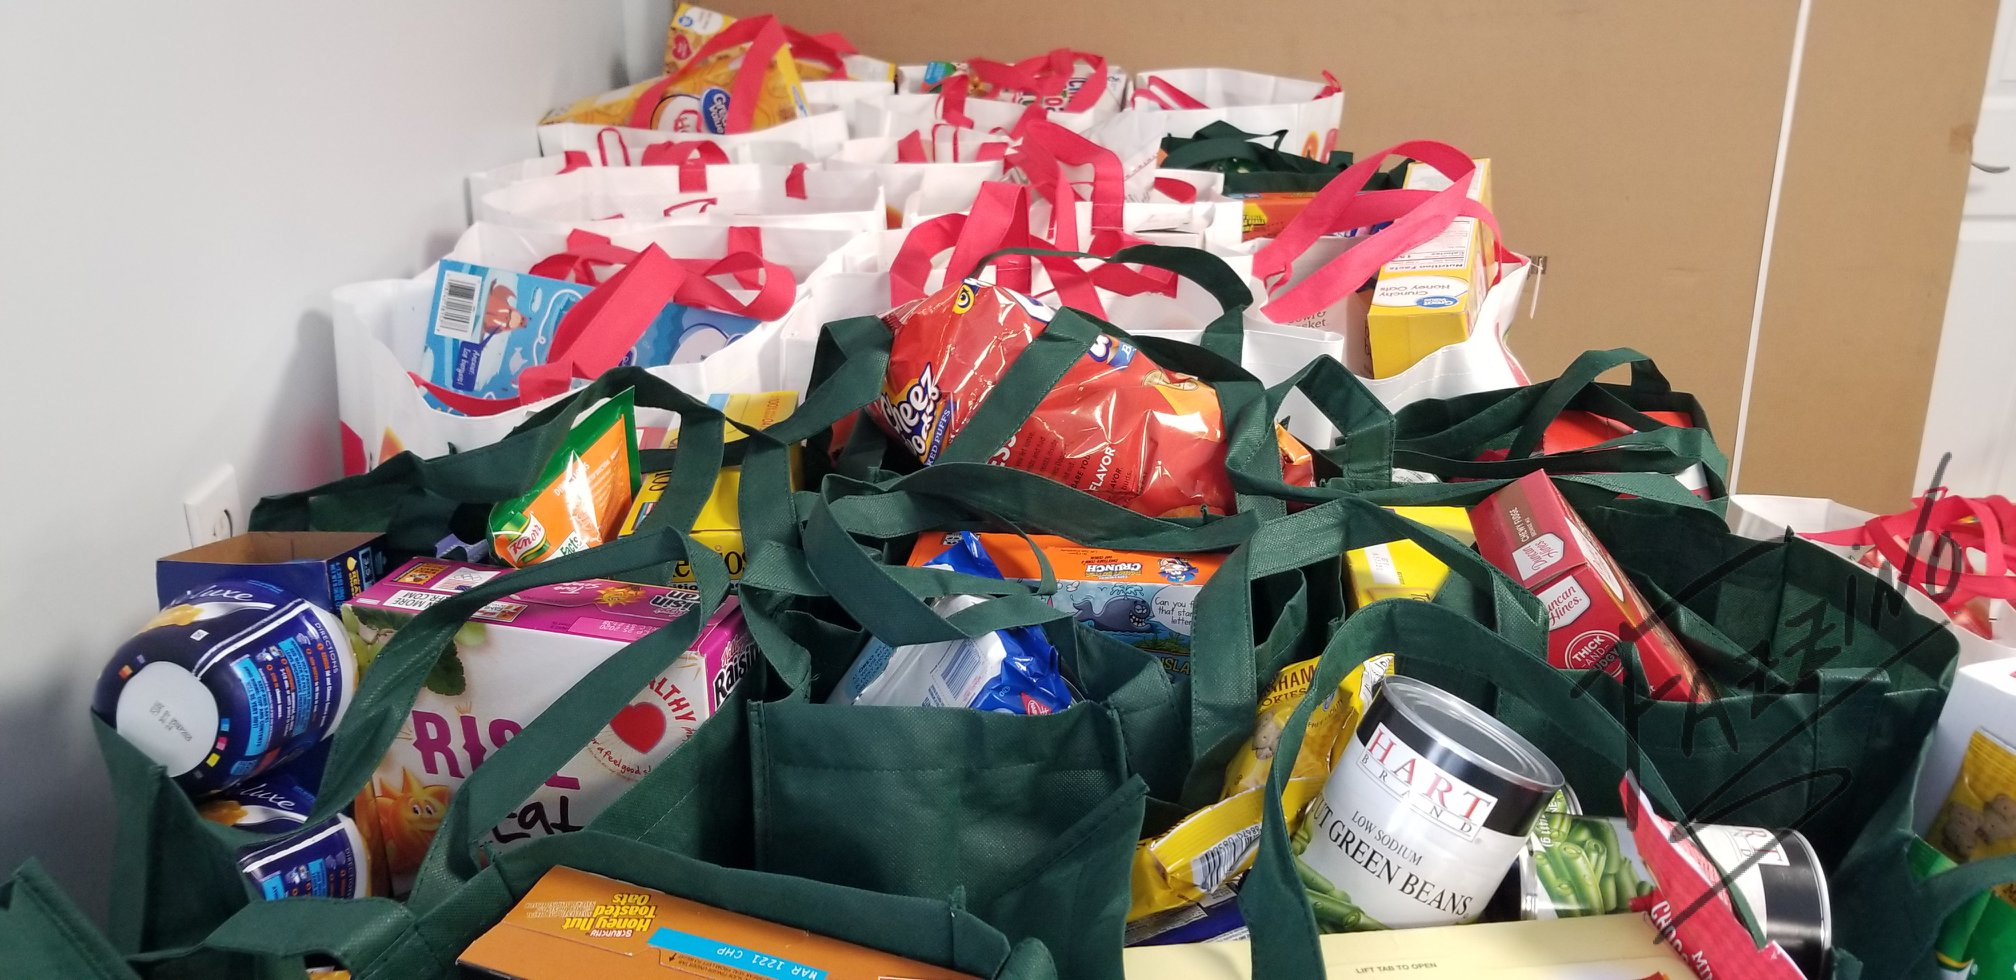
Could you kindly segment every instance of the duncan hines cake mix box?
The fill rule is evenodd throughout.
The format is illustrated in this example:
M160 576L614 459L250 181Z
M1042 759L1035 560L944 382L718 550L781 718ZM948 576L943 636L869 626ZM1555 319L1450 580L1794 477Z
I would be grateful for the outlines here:
M1518 478L1470 510L1479 553L1541 599L1549 618L1548 661L1556 667L1599 670L1621 681L1625 678L1619 642L1634 638L1644 677L1654 697L1665 700L1712 700L1712 691L1676 637L1658 620L1627 577L1602 548L1543 471Z
M621 648L694 611L698 595L691 590L598 579L528 589L487 605L458 630L376 772L371 788L393 891L404 893L446 811L450 797L474 769L594 668ZM731 693L752 662L753 645L733 598L719 608L686 653L620 711L598 737L491 833L491 843L504 848L549 834L579 829L692 735ZM417 612L510 570L435 559L416 559L399 568L344 606L343 619L363 670Z

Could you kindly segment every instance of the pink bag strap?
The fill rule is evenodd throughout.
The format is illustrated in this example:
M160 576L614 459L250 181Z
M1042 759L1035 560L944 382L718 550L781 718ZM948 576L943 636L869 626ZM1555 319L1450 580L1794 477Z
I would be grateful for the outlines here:
M1197 201L1199 194L1197 186L1181 179L1169 177L1156 177L1152 185L1154 190L1178 203L1189 204Z
M1092 204L1090 251L1107 255L1129 243L1124 227L1124 168L1116 153L1077 133L1045 119L1028 124L1017 149L1014 165L1028 177L1032 186L1053 204L1052 238L1062 250L1078 249L1075 208L1075 195L1064 167L1086 167L1092 171L1089 198Z
M539 260L528 271L534 275L592 285L602 282L594 267L599 265L620 267L636 259L638 252L615 245L605 236L576 228L568 234L564 251Z
M646 147L641 156L641 164L645 166L673 166L679 169L680 191L689 193L708 191L707 166L730 162L727 153L719 144L704 140L678 140L655 143Z
M1467 195L1475 176L1475 164L1466 154L1447 144L1431 141L1408 141L1366 156L1338 175L1270 242L1254 254L1254 270L1274 298L1261 311L1278 323L1301 319L1332 305L1370 281L1380 267L1443 231L1458 216L1475 217L1492 230L1501 261L1516 261L1503 246L1494 216ZM1438 191L1411 190L1364 192L1364 187L1387 156L1407 156L1452 178L1451 186ZM1392 223L1290 288L1282 289L1293 264L1320 236L1382 223Z
M631 165L631 158L627 143L623 138L620 130L611 126L606 126L598 130L596 136L597 151L603 166L614 166L609 150L612 137L621 160L621 165L626 166Z
M766 14L738 19L711 38L695 53L680 73L662 77L639 96L629 122L633 128L650 129L661 101L672 84L716 56L738 45L748 45L729 87L730 100L723 131L729 134L750 131L765 78L776 56L787 43L784 29L775 16Z
M1036 247L1029 233L1029 200L1027 186L995 181L984 182L971 209L965 214L942 215L917 224L907 235L890 265L891 301L893 306L924 297L934 258L948 250L953 253L947 266L947 279L963 278L977 267L981 258L1000 249ZM1011 256L998 263L998 280L1004 287L1026 293L1032 290L1031 266L1027 256Z
M1913 510L1877 516L1858 526L1835 531L1802 533L1802 537L1825 544L1871 547L1911 585L1919 588L1951 614L1977 597L2016 602L2016 576L2010 575L2016 553L2016 506L2002 496L1975 498L1942 495L1917 499ZM1920 555L1914 541L1921 526L1933 542L1931 556ZM1984 569L1977 573L1968 568L1966 552L1981 551ZM1949 567L1940 568L1942 547L1953 549L1943 559Z
M784 188L786 196L791 199L804 200L808 199L806 174L809 166L805 163L801 162L791 165L784 182Z
M1095 108L1109 85L1107 62L1103 57L1066 48L1057 48L1045 54L1011 63L974 58L967 64L974 78L1000 91L1033 95L1040 101L1059 100L1058 108L1070 112L1080 112ZM1089 67L1086 81L1075 91L1069 91L1069 85L1081 60Z
M1317 92L1315 99L1322 99L1342 92L1342 86L1332 72L1326 69L1321 72L1321 76L1325 83L1324 87Z
M1207 105L1160 76L1150 74L1143 83L1136 86L1132 99L1137 106L1144 101L1163 109L1208 109Z
M659 215L663 217L671 217L676 212L688 209L694 209L699 213L704 213L712 207L720 204L719 197L710 197L690 199L676 202L664 208ZM621 219L624 215L617 215L613 216Z
M558 174L564 174L591 166L590 159L585 151L575 150L567 150L562 153L563 165Z
M791 48L791 55L794 60L814 62L828 68L830 79L843 80L848 78L844 57L859 50L838 33L812 35L787 25L784 29L787 42Z
M921 132L913 131L896 142L897 163L924 163L929 161Z

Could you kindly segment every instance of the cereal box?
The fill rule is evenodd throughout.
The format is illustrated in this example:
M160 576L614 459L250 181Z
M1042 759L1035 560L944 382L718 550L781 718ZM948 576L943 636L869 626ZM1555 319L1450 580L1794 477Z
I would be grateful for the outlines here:
M627 645L692 612L698 597L694 591L601 580L534 587L489 604L462 627L430 677L373 779L376 814L394 891L405 891L457 788L482 762L597 665ZM751 663L753 645L732 597L710 618L689 650L622 709L595 740L489 834L489 845L507 848L535 837L579 829L692 735L732 692ZM396 632L419 611L510 571L434 558L409 561L345 606L343 620L364 669Z
M731 579L739 580L748 562L742 536L739 506L741 466L725 466L718 475L712 492L690 530L695 541L721 554ZM766 428L792 413L798 403L797 392L715 394L708 403L732 420L756 429ZM618 536L633 534L656 505L669 485L670 471L648 472ZM799 447L792 445L789 457L791 482L795 489L800 477ZM674 567L671 582L688 583L694 579L689 563L681 562ZM745 437L741 431L729 425L724 431L724 444L732 444ZM661 448L676 448L679 440L676 427L666 432Z
M1156 554L1080 546L1057 536L1031 535L1051 564L1058 590L1049 598L1054 607L1073 613L1076 622L1154 655L1171 674L1188 675L1193 632L1192 614L1197 594L1223 561L1213 554ZM1043 575L1028 541L1015 534L980 534L980 540L1007 580L1039 581ZM908 563L921 566L957 540L957 535L921 534Z
M1367 339L1373 378L1394 377L1436 350L1467 339L1488 287L1496 278L1495 245L1489 227L1474 217L1458 216L1441 233L1384 265L1378 275L1367 315ZM1407 189L1442 190L1451 182L1432 167L1410 166L1402 186ZM1490 204L1490 160L1478 160L1468 196L1488 208Z

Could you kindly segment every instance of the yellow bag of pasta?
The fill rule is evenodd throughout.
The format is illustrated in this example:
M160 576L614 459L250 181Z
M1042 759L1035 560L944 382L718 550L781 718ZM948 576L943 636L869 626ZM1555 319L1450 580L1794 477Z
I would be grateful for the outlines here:
M1221 802L1197 811L1158 837L1139 842L1131 874L1132 894L1129 922L1201 899L1251 866L1260 833L1265 783L1286 721L1307 694L1318 664L1314 658L1283 668L1260 699L1254 735L1241 746L1228 766ZM1339 742L1353 731L1380 680L1392 671L1393 655L1382 653L1353 670L1312 713L1281 801L1293 831L1307 806L1326 783Z
M726 134L761 130L808 114L800 76L782 25L771 15L738 19L710 37L678 71L583 100L547 115L542 124L570 122L699 133Z

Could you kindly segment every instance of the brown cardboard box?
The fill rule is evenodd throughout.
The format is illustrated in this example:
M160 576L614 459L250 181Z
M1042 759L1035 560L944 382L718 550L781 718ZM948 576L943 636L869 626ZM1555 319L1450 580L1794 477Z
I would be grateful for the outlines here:
M774 980L778 978L819 977L829 980L979 980L968 975L686 900L602 876L558 866L543 876L507 916L465 950L458 962L480 975L525 980L573 980L580 977L650 980Z

